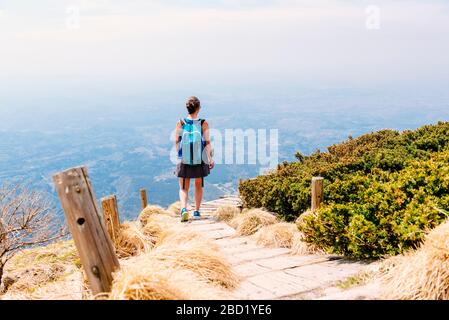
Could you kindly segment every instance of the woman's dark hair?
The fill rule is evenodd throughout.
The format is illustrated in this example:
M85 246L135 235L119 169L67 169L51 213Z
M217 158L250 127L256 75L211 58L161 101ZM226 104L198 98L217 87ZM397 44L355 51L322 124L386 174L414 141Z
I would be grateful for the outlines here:
M199 110L201 106L200 101L197 97L193 96L187 99L186 104L187 110L189 114L192 114Z

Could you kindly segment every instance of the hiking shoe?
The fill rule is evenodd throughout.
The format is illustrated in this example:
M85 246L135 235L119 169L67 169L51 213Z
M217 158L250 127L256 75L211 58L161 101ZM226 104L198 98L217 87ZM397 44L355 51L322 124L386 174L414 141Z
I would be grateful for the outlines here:
M187 209L186 208L182 208L181 213L181 222L187 222L189 219L189 214Z
M194 211L193 216L194 219L201 219L201 215L199 211Z

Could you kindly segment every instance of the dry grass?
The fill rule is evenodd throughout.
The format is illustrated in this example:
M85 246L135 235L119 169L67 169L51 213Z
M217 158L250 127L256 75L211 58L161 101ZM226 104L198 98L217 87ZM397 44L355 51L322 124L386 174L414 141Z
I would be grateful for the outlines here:
M57 295L73 296L77 293L67 292L63 291L73 283L71 279L75 278L79 275L81 264L73 241L59 241L44 247L38 247L21 251L6 264L4 278L8 282L7 293L0 299L39 299L43 292L48 292L48 299L52 298Z
M152 235L157 238L155 246L151 251L129 260L129 264L122 265L122 269L115 274L113 286L109 299L150 300L208 299L224 299L230 295L225 293L222 288L234 288L239 281L232 271L230 266L220 254L217 246L196 232L191 231L179 224L173 224L173 218L158 216L152 216L144 228L148 226L152 230Z
M325 252L323 249L316 245L305 242L304 239L305 237L303 233L299 231L299 232L294 235L293 241L291 249L291 253L294 255L299 255L320 254L324 254ZM304 219L317 213L309 210L300 215L295 222L296 225L299 230L304 222Z
M117 255L121 258L126 258L150 251L152 244L156 240L145 235L141 230L138 222L124 222L120 227L120 232L115 244Z
M291 223L282 222L262 227L262 228L253 235L255 239L257 244L267 247L282 248L291 248L292 246L294 237L298 232L296 225Z
M64 274L55 278L51 277L44 282L36 286L35 280L29 283L27 288L21 291L9 290L2 299L17 300L17 299L36 300L78 300L83 299L80 285L81 281L81 276L80 272L71 272L68 269Z
M316 215L316 213L310 210L306 211L300 215L299 216L296 220L296 222L295 222L298 228L300 228L303 223L305 218L310 217L308 216Z
M167 210L171 213L177 216L180 214L181 207L181 203L179 201L172 203Z
M388 299L425 300L445 300L449 299L449 220L434 229L427 235L424 242L421 247L414 251L411 251L403 255L386 260L382 265L381 278L384 297Z
M155 240L152 251L142 250L147 252L137 257L132 259L132 263L124 267L116 274L110 299L198 299L225 298L215 286L216 285L226 288L234 288L239 281L232 271L230 266L220 254L217 246L197 232L192 231L180 224L177 220L166 215L149 214L146 218L146 224L142 229L142 235Z
M260 229L265 226L274 224L278 222L278 219L272 214L264 210L260 209L251 209L249 210L245 210L230 221L229 224L232 227L236 229L236 234L242 236L246 236L251 235L255 233Z
M156 241L169 229L177 226L181 223L176 219L166 215L153 215L148 218L147 223L143 226L142 231L146 236L148 236Z
M152 259L170 268L181 269L186 269L195 273L198 277L211 283L226 288L235 288L238 282L237 276L233 273L231 265L224 258L216 247L204 242L195 240L175 246L171 243L166 243L154 249L150 254Z
M219 221L223 221L227 222L232 220L234 218L239 214L240 214L240 210L233 206L227 205L225 206L220 206L213 214L215 218Z
M206 238L197 232L187 229L189 228L179 227L174 227L163 230L156 242L155 247L161 246L162 245L175 247L189 242L200 242L209 244L212 248L214 246L209 239Z
M182 300L187 299L187 295L180 289L176 282L183 284L187 283L182 279L178 279L178 281L173 281L179 274L175 272L155 272L155 270L149 270L148 265L146 264L138 264L139 267L124 268L115 275L112 289L109 298L112 300Z
M19 272L14 276L13 275L14 282L8 289L9 292L14 291L26 291L27 293L31 293L39 287L54 281L58 280L64 274L66 269L64 265L59 263L54 263L50 264L42 264L34 265Z
M147 223L149 218L154 215L171 215L171 213L159 206L153 205L149 205L144 209L143 209L139 216L138 220L139 220L142 226L145 226Z
M325 251L316 245L307 243L304 240L304 235L300 232L299 232L294 235L291 250L291 254L296 255L302 255L319 254L323 254L326 252Z
M5 271L29 267L31 265L42 263L49 264L56 263L73 264L80 268L80 263L76 248L72 239L69 241L59 241L43 247L38 247L21 251L12 258L8 263Z
M114 275L113 287L108 298L114 300L175 300L196 299L200 300L219 299L224 299L226 294L223 290L213 286L198 277L194 272L185 269L173 268L159 261L155 260L152 254L145 254L135 259L132 264L124 267Z

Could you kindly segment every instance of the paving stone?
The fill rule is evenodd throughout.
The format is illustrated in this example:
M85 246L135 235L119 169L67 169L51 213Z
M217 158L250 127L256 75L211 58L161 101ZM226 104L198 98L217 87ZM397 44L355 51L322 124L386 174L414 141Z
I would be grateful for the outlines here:
M242 280L240 286L229 294L238 299L288 299L321 298L326 289L335 285L335 282L356 274L365 268L365 264L341 260L331 260L330 256L322 255L294 256L290 254L290 250L281 248L272 249L258 246L251 237L236 237L234 229L223 222L218 221L211 215L220 205L229 205L238 206L242 203L239 198L235 197L226 197L204 203L202 207L203 218L199 220L192 220L184 226L214 240L213 242L219 246L225 257L233 267L234 271ZM324 296L336 297L340 296L340 292L330 292Z
M223 248L229 247L242 244L249 244L254 242L250 239L243 237L232 237L234 238L219 239L215 241L216 244Z
M229 227L223 227L223 225L214 223L215 224L201 224L203 225L197 224L193 224L189 226L193 231L201 232L205 231L206 232L220 230L229 230L233 232L236 232L232 229L229 229Z
M241 253L239 254L234 255L235 260L236 259L240 259L242 261L249 261L268 258L278 256L289 253L291 251L290 250L282 248L271 249L265 248L260 248L255 250Z
M231 293L240 299L247 300L270 300L275 298L276 297L274 293L270 291L263 288L259 287L251 282L247 281L242 281L239 287L234 291Z
M260 266L257 264L253 262L248 262L246 263L240 264L235 266L234 269L235 273L239 276L243 278L249 277L268 272L272 271L271 270L271 269Z
M257 245L253 244L238 244L236 245L224 247L222 248L223 252L226 252L226 254L234 254L241 253L258 249L260 248Z
M190 226L203 225L208 225L215 224L216 222L214 219L206 217L204 218L203 216L203 219L197 220L191 220L188 225Z
M304 279L287 274L282 271L274 271L272 272L266 273L247 278L247 280L255 285L273 293L275 297L280 297L287 296L304 292L311 290L316 287L315 283L307 279Z
M201 233L210 238L213 239L220 239L233 236L235 232L234 230L216 230L212 231L205 231Z
M315 263L324 262L328 261L328 258L325 256L321 256L313 255L301 256L285 255L283 256L278 256L271 258L258 260L257 263L258 265L269 268L273 270L282 270Z
M356 274L362 270L366 265L358 263L342 263L339 261L329 261L327 262L304 266L296 268L290 269L285 270L285 272L291 275L314 281L321 286L340 280L346 279L346 278Z

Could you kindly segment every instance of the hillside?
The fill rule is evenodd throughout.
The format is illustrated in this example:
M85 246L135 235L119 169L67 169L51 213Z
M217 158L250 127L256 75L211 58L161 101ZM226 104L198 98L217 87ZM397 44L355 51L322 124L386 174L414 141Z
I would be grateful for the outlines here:
M332 146L325 152L318 151L309 156L296 155L297 161L280 165L278 169L266 175L242 182L240 186L241 198L235 196L203 203L204 219L183 224L178 221L179 203L166 208L150 205L142 211L137 221L123 221L113 242L121 267L113 276L112 292L93 297L88 290L77 248L72 241L57 242L50 245L21 251L7 263L0 299L220 299L227 298L250 299L314 299L343 298L347 299L391 297L397 299L447 299L447 240L449 192L449 122L442 122L412 131L400 132L385 130L361 136ZM325 197L323 206L315 212L309 211L311 177L320 175L325 178ZM379 262L372 258L389 258Z
M362 258L376 258L400 253L409 248L414 248L422 241L426 230L435 227L447 217L443 210L449 209L449 122L440 122L434 125L428 125L413 131L398 132L393 130L385 130L363 135L355 139L351 137L342 143L330 146L325 152L318 150L309 156L296 153L297 161L280 165L276 171L242 182L239 188L241 197L247 207L263 207L278 214L288 220L294 220L308 210L310 202L310 181L313 176L321 176L325 178L324 205L316 214L303 216L299 225L300 230L306 235L306 241L320 245L330 252Z

